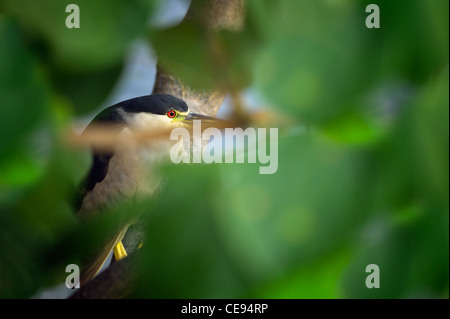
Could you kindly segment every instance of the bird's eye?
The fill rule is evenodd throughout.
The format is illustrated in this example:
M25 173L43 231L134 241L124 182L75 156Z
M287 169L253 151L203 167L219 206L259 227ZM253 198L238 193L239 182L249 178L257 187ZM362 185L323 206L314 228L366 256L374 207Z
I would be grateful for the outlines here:
M167 111L167 115L169 118L173 118L177 115L176 111L172 110L168 112Z

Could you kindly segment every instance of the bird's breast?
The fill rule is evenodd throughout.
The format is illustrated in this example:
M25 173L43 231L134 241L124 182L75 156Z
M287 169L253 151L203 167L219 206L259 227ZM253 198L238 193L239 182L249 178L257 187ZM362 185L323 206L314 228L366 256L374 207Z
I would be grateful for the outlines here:
M174 143L162 142L139 145L139 146L130 144L126 147L118 148L110 160L107 173L104 179L96 184L84 197L79 214L82 219L86 215L90 216L103 208L112 208L125 201L136 196L151 196L160 183L162 178L158 171L158 167L162 164L170 160L169 152Z

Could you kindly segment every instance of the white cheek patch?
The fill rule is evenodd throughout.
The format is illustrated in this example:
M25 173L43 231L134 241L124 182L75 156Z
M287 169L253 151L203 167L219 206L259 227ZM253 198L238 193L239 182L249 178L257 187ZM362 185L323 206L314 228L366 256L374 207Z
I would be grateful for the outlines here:
M138 130L151 129L160 127L164 128L168 128L173 119L170 118L164 115L160 115L145 113L136 113L133 117L128 119L130 126Z
M180 125L179 122L173 120L165 115L161 115L146 113L135 113L134 116L127 118L128 128L123 130L123 135L128 134L132 135L135 132L155 133L158 137L158 132L172 129ZM139 147L141 151L151 151L155 158L151 161L155 161L161 157L168 157L169 151L173 143L169 138L160 137L152 138L149 136L149 140L140 140L141 146ZM130 148L132 144L127 142L127 143Z

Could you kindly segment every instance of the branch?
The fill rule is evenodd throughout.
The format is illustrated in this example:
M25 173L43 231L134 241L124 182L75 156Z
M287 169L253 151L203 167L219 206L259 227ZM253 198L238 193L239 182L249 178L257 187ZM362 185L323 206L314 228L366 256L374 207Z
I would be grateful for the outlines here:
M217 112L224 99L225 95L224 93L219 91L209 92L199 92L191 89L180 81L179 79L163 70L162 66L158 64L156 78L153 93L156 94L169 94L180 98L184 100L194 112L214 116Z
M245 0L193 0L184 20L185 21L195 20L201 24L207 29L212 30L224 30L239 31L243 29L245 20ZM156 78L153 93L160 93L169 94L180 98L184 100L194 112L214 116L217 112L224 99L226 92L221 91L205 92L194 91L175 76L167 73L160 64L158 64Z

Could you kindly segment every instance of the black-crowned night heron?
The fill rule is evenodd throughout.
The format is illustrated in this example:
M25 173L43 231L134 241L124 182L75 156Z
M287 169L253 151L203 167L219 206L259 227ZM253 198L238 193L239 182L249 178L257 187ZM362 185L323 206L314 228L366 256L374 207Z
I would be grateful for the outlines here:
M192 125L193 120L215 120L215 118L190 112L188 105L182 100L172 96L163 94L155 94L131 99L112 106L99 113L89 125L83 134L87 134L96 127L108 126L114 128L114 132L117 143L111 148L93 147L93 160L91 168L80 188L76 207L78 216L83 220L99 214L132 197L139 193L152 194L161 180L151 171L151 165L165 157L168 158L169 150L172 145L168 137L162 140L153 140L146 143L138 142L135 136L140 133L150 131L154 132L169 131L175 127ZM105 243L100 245L101 249L91 257L82 270L80 282L81 286L93 278L99 271L113 249L116 260L120 260L127 255L122 243L123 238L128 228L133 221L128 221L116 234Z

